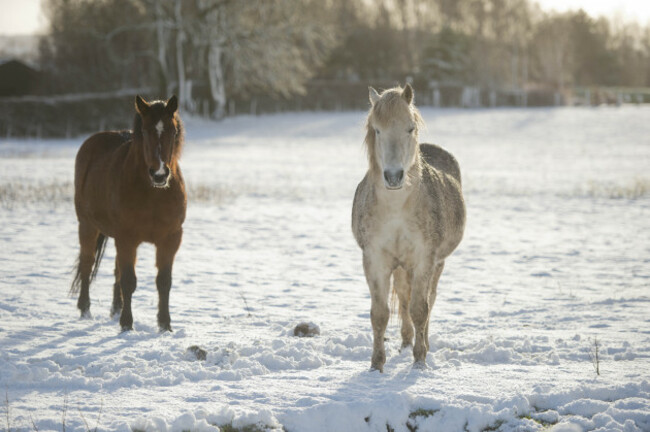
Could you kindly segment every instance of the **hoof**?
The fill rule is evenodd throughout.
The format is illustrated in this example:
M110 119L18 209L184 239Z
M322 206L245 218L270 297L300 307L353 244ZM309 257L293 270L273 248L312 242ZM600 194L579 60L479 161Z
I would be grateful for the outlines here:
M115 319L119 317L121 314L122 309L120 306L119 308L114 306L112 308L111 306L110 315L111 319Z
M87 310L82 311L81 310L80 319L92 319L92 315L89 309L85 309Z
M412 350L413 346L411 343L403 343L400 348L399 351L399 353L401 353L406 350Z
M173 332L173 331L170 324L163 325L159 324L159 331L160 333L169 332Z
M415 361L412 366L412 369L415 370L419 370L421 371L429 369L429 368L425 361Z
M384 365L383 363L373 363L375 362L371 363L370 371L372 372L374 371L378 371L381 373L383 373L383 369Z
M131 326L121 326L121 333L128 332L128 331L132 331L133 329L133 327Z

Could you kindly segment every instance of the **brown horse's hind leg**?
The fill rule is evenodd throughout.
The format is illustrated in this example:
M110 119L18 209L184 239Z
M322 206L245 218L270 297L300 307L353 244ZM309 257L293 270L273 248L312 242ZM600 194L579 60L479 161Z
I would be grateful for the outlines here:
M113 319L116 316L121 312L122 308L122 296L120 282L120 277L119 264L116 256L114 273L115 279L113 289L113 299L110 314Z
M100 234L98 230L89 224L80 222L78 230L79 237L80 249L77 278L80 285L79 295L78 299L77 306L81 313L81 317L90 317L90 305L89 290L90 280L95 260L96 248L97 240Z
M136 288L137 282L135 271L136 251L137 245L130 241L116 238L115 242L117 253L117 257L120 274L120 283L122 302L122 309L120 319L120 324L123 331L132 330L133 320L131 306L132 295Z
M169 294L171 289L172 279L172 268L175 255L180 245L182 237L182 230L179 231L169 236L162 241L157 243L156 264L158 270L158 274L156 278L156 283L159 296L158 314L157 315L158 325L161 331L172 331L170 322L171 322L169 311Z
M411 291L410 285L406 271L401 267L397 267L393 273L393 286L399 300L399 315L401 319L401 335L402 339L401 350L412 345L414 333L413 326L409 311L409 306Z

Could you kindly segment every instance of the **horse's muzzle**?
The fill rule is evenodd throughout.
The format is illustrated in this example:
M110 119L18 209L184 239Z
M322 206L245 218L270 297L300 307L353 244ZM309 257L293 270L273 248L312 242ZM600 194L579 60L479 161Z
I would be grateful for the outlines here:
M164 164L164 169L158 170L149 169L149 174L152 181L152 186L159 188L164 188L168 186L169 179L170 175L170 171L168 167Z
M384 182L387 189L398 189L402 188L403 184L404 176L404 171L401 169L397 170L393 170L385 169L384 172Z

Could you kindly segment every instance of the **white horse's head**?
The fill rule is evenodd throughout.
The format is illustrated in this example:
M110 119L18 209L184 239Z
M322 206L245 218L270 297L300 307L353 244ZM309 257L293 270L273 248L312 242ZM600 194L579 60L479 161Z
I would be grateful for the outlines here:
M411 170L418 162L418 129L422 124L422 120L418 111L413 104L414 93L412 88L408 83L404 88L398 87L386 90L380 94L373 88L369 87L369 98L372 106L369 113L366 126L367 130L366 140L371 169L380 174L387 189L394 190L401 189L405 184L409 185L409 174Z

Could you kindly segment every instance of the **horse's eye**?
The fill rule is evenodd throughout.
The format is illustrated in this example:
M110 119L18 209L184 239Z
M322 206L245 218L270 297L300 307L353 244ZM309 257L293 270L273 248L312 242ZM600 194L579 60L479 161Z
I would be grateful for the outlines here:
M375 128L374 130L377 136L378 134L379 136L380 132L379 130Z
M409 134L413 133L415 129L414 127L411 127L408 131Z

